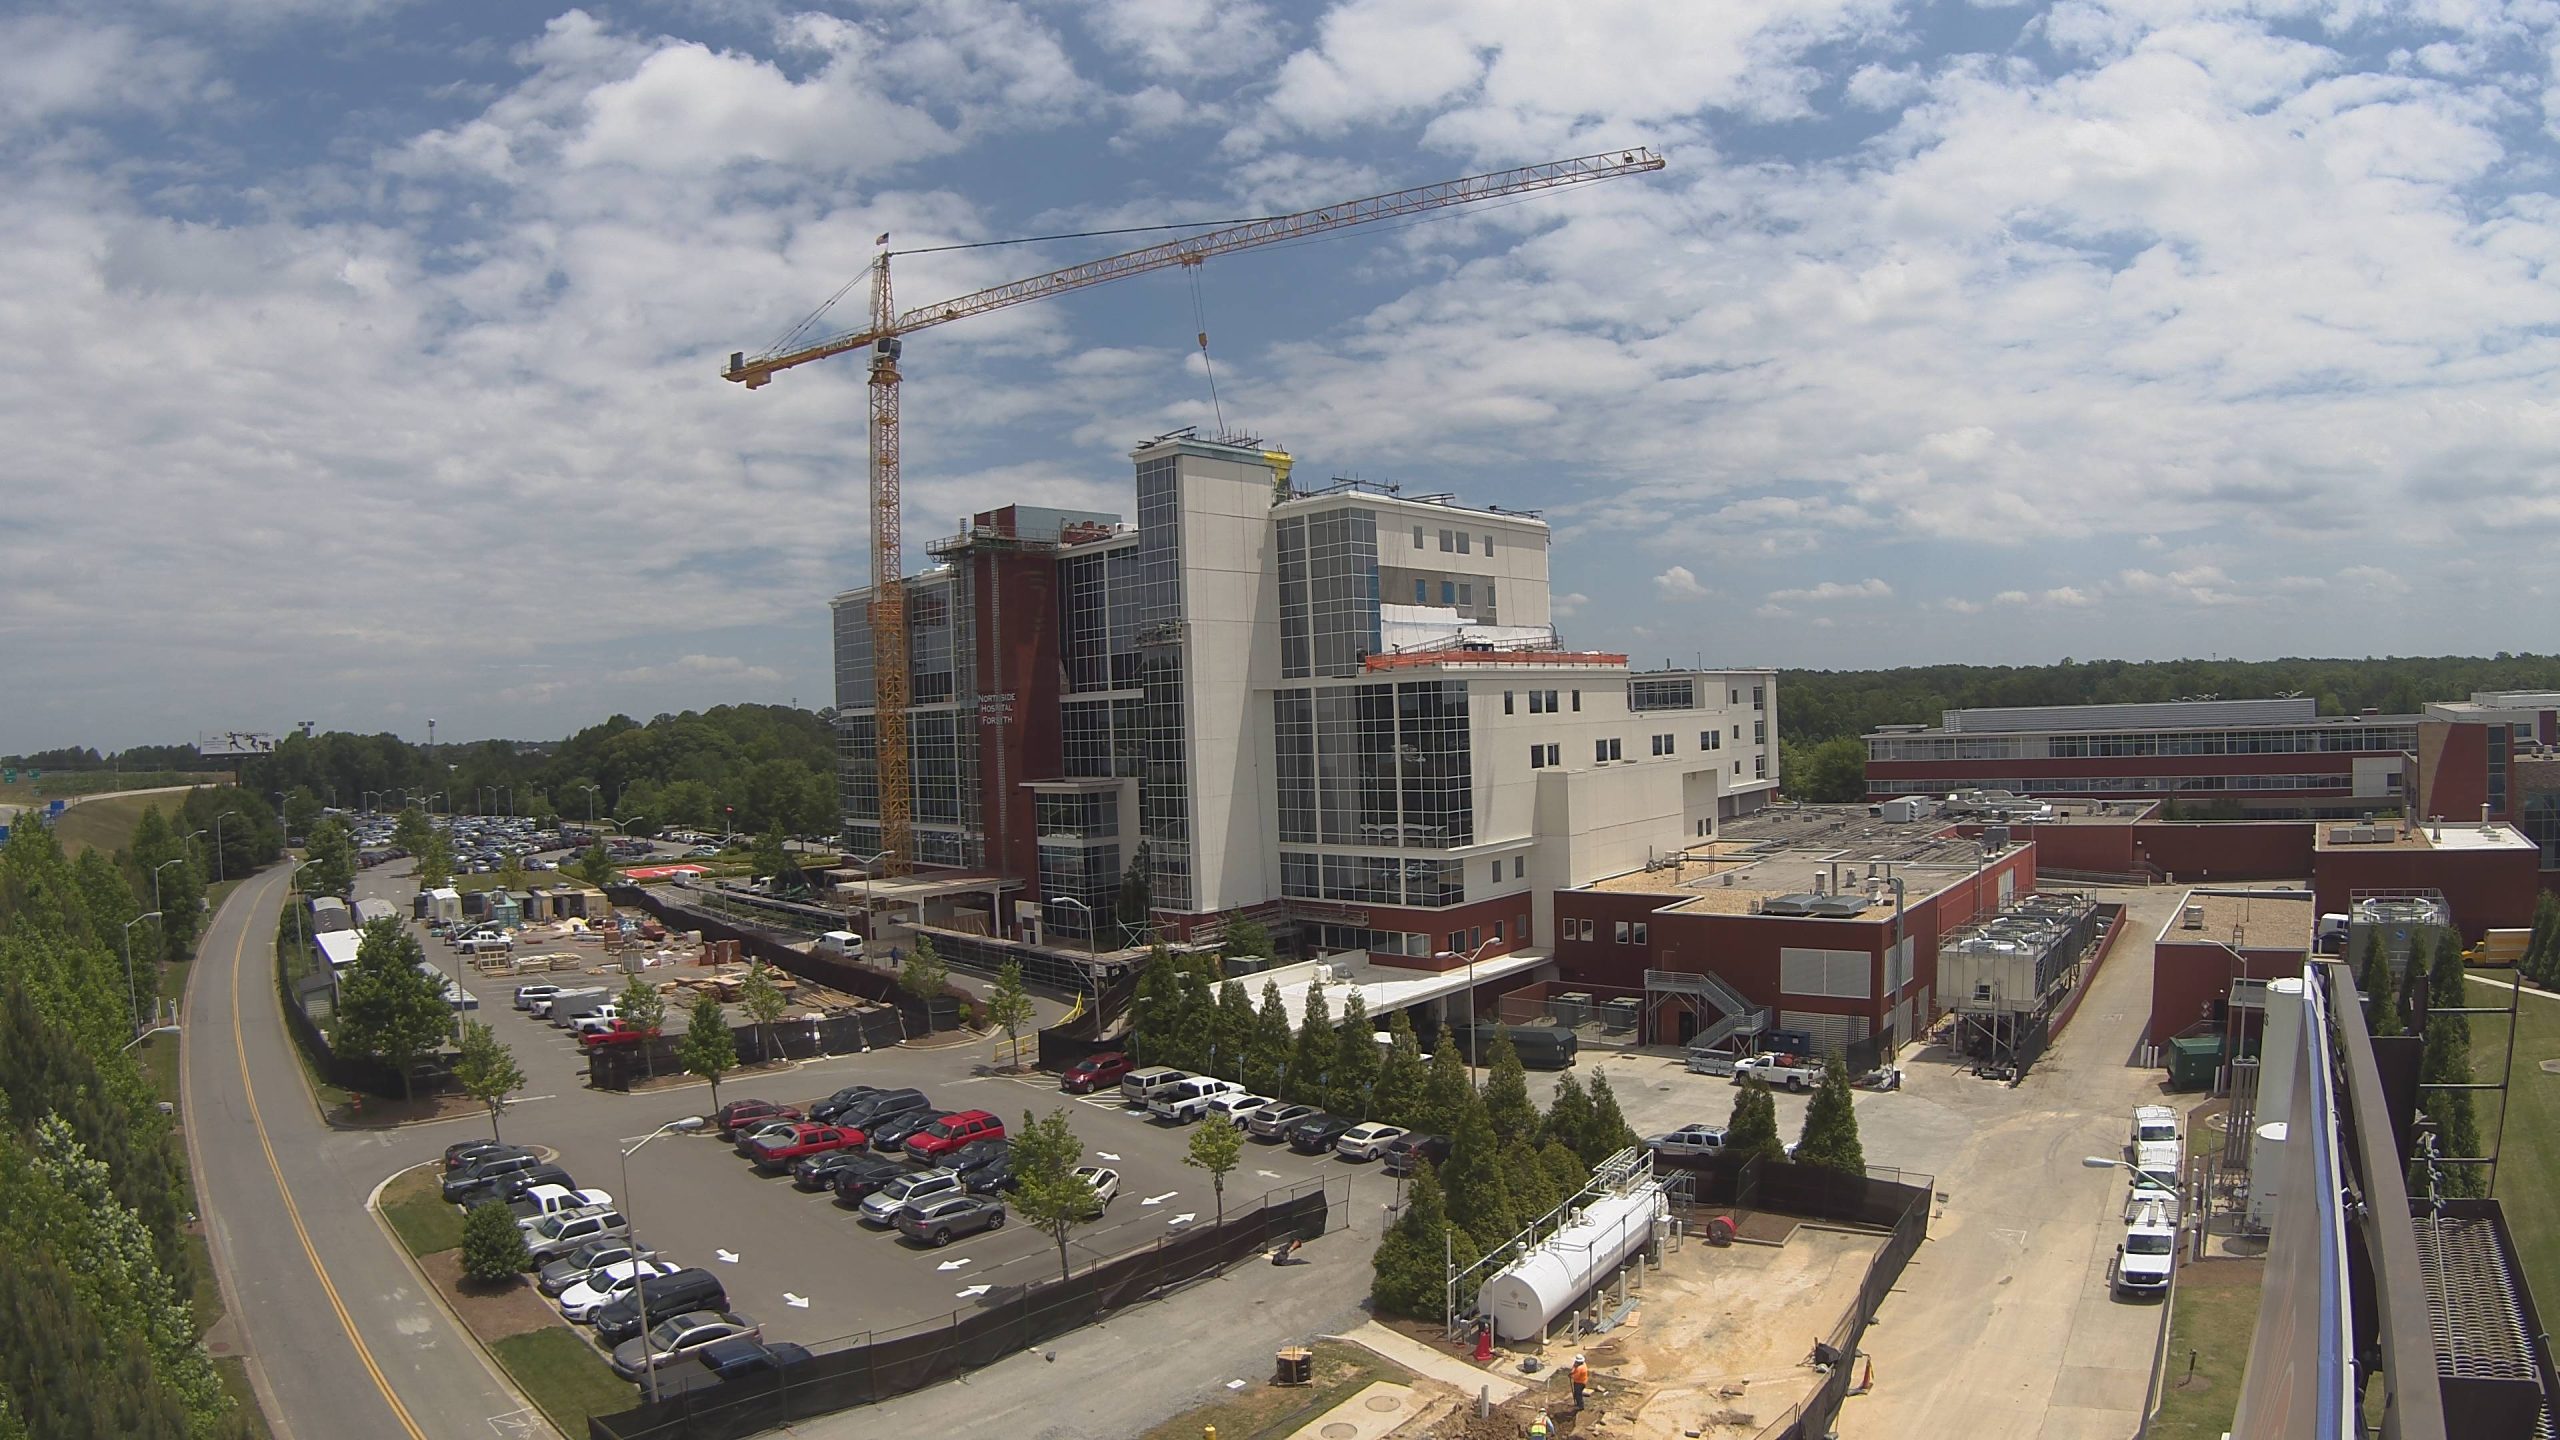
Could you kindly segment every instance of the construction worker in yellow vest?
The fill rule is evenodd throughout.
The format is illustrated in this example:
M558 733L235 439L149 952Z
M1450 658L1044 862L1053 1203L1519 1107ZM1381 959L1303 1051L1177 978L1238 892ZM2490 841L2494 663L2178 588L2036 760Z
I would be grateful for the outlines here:
M1548 1440L1552 1433L1551 1421L1544 1411L1539 1411L1530 1423L1527 1433L1529 1440Z

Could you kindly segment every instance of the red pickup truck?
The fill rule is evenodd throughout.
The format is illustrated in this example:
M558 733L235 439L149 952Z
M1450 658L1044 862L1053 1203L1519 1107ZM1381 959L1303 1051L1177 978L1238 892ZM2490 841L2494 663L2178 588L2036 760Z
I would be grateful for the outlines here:
M787 1168L802 1157L845 1148L859 1143L858 1133L830 1125L804 1123L793 1126L790 1131L752 1141L750 1157L759 1170L774 1170Z
M606 1029L582 1035L579 1042L584 1046L592 1048L640 1043L657 1037L660 1032L655 1028L643 1027L617 1019Z

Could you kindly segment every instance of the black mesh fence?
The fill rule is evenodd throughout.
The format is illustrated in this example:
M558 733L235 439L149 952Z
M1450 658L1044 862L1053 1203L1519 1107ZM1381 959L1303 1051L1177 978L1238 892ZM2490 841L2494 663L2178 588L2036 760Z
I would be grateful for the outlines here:
M798 1060L895 1046L905 1035L899 1012L887 1008L855 1014L778 1021L768 1027L744 1026L731 1028L736 1052L743 1061L756 1062L782 1056ZM592 1088L627 1092L635 1082L649 1076L682 1073L677 1053L682 1036L670 1033L644 1045L600 1047L589 1053L589 1078Z
M614 1415L589 1417L588 1440L734 1440L789 1423L887 1399L962 1375L1197 1279L1290 1238L1313 1239L1327 1229L1329 1193L1317 1188L1273 1199L1220 1225L1185 1231L1072 1276L988 1293L973 1308L903 1330L858 1336L782 1373L692 1388Z
M298 981L289 978L280 957L277 974L282 1014L292 1039L324 1081L339 1088L390 1100L460 1089L451 1070L451 1055L424 1056L411 1067L406 1086L399 1069L366 1057L339 1054L309 1012L314 1005L327 1004L333 992L332 976L310 975Z

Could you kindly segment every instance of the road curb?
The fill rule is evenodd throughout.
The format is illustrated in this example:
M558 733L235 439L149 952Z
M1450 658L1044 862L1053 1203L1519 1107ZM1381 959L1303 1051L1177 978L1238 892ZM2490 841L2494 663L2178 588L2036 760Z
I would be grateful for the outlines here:
M467 1324L423 1270L417 1259L379 1210L379 1197L391 1182L414 1170L426 1168L434 1162L424 1162L388 1174L369 1191L364 1207L419 1285L436 1303L459 1332L470 1342L490 1375L507 1394L518 1401L525 1412L539 1419L547 1432L556 1436L562 1434L544 1411L534 1404L518 1387L476 1332Z

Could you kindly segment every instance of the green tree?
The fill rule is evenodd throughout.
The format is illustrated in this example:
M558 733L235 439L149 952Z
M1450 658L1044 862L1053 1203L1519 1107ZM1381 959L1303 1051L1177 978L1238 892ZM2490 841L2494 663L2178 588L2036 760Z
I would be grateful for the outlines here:
M1246 1071L1256 1023L1253 1006L1241 981L1229 978L1218 987L1212 1027L1213 1054L1210 1066L1211 1073L1241 1082Z
M1865 774L1867 750L1863 740L1853 736L1842 736L1807 746L1785 745L1781 755L1785 790L1791 799L1821 803L1846 803L1863 801L1866 797Z
M2420 1108L2436 1131L2436 1155L2451 1158L2478 1158L2483 1152L2472 1091L2434 1089L2421 1091ZM2464 1016L2430 1016L2424 1033L2420 1079L2423 1084L2437 1086L2469 1083L2475 1079ZM2476 1197L2486 1192L2486 1171L2478 1165L2450 1164L2440 1167L2440 1193L2456 1197ZM2425 1194L2426 1168L2422 1158L2412 1162L2410 1181L2414 1193Z
M2427 972L2429 1010L2464 1008L2468 1005L2466 980L2467 972L2458 935L2449 929L2441 933L2433 963ZM2467 1017L2453 1016L2454 1020L2468 1033Z
M1485 1105L1496 1133L1505 1136L1536 1136L1540 1117L1528 1094L1525 1069L1504 1027L1490 1026L1491 1042L1486 1047Z
M599 837L592 842L577 863L577 875L591 886L602 889L612 886L618 878L618 869L603 839Z
M1538 1160L1560 1202L1578 1193L1590 1178L1590 1173L1573 1150L1562 1142L1550 1139L1538 1152Z
M2560 895L2546 889L2539 895L2525 953L2518 965L2519 977L2545 988L2554 988L2556 980L2560 980Z
M1276 953L1269 930L1257 920L1244 916L1240 916L1227 923L1222 948L1228 956L1269 957Z
M993 988L986 1001L985 1012L988 1022L1004 1032L1007 1041L1006 1054L1011 1065L1019 1066L1019 1039L1021 1030L1035 1018L1035 1006L1024 985L1019 963L1008 960L1000 968Z
M1427 1060L1420 1110L1414 1128L1426 1134L1453 1136L1474 1094L1454 1031L1443 1025L1433 1051Z
M527 1078L509 1048L497 1036L492 1027L478 1020L464 1019L455 1074L465 1092L485 1106L492 1124L492 1140L500 1139L499 1118L512 1094L523 1088Z
M637 1028L653 1036L662 1031L666 1016L666 1002L659 989L642 974L633 974L615 1001L619 1018L625 1026ZM654 1075L654 1045L644 1042L639 1045L644 1061L644 1073Z
M1380 1063L1371 1108L1372 1119L1413 1129L1417 1127L1423 1112L1427 1072L1420 1045L1406 1011L1392 1011L1388 1024L1389 1045Z
M1833 1055L1824 1063L1823 1076L1813 1093L1794 1157L1797 1162L1822 1166L1851 1175L1864 1176L1865 1166L1849 1076L1843 1059Z
M289 837L310 837L323 817L324 806L320 796L306 785L295 787L287 796L284 802L285 824Z
M1218 1224L1223 1224L1223 1191L1226 1177L1239 1166L1245 1132L1234 1124L1213 1121L1199 1125L1192 1130L1184 1159L1186 1165L1203 1170L1212 1180Z
M1586 1167L1595 1167L1612 1154L1636 1145L1637 1137L1623 1115L1605 1070L1595 1070L1590 1092L1592 1116L1575 1149Z
M948 970L929 937L919 934L900 969L897 982L901 990L928 1008L928 1025L932 1003L942 995L949 983Z
M1207 957L1188 956L1174 963L1175 989L1168 1040L1172 1063L1194 1071L1207 1071L1211 1066L1216 1022L1216 1001L1208 986L1208 967L1216 963Z
M1325 1077L1338 1045L1322 986L1309 984L1292 1055L1284 1080L1282 1099L1322 1107L1330 1099Z
M446 832L440 829L430 830L422 846L414 852L417 858L416 872L420 888L430 890L442 888L450 883L454 871L450 841Z
M1738 1084L1727 1128L1725 1153L1740 1161L1756 1157L1768 1161L1784 1161L1787 1157L1779 1126L1773 1095L1764 1081L1747 1072Z
M1450 1223L1441 1180L1430 1163L1418 1163L1407 1186L1404 1210L1386 1231L1373 1258L1373 1303L1383 1311L1429 1321L1446 1321L1447 1265L1465 1269L1481 1257L1473 1238Z
M526 886L526 872L520 856L512 850L503 855L495 876L501 888L510 893L522 893Z
M1503 1141L1501 1162L1516 1219L1524 1227L1537 1223L1559 1207L1568 1196L1556 1190L1551 1176L1544 1166L1536 1142L1529 1137L1514 1137Z
M1326 1076L1327 1110L1354 1120L1371 1119L1379 1066L1378 1047L1362 993L1356 988L1349 993L1341 1023L1337 1026L1335 1054Z
M789 999L772 979L770 967L760 960L751 962L740 988L739 1003L757 1029L759 1062L772 1059L771 1026L789 1010ZM735 1064L733 1043L731 1064Z
M137 878L133 891L139 903L163 912L155 927L155 952L164 963L184 963L190 959L201 927L204 881L188 839L167 820L156 805L144 810L126 853ZM158 992L155 969L144 974L141 989L145 1006Z
M424 811L413 805L402 808L395 819L393 833L393 846L414 856L422 852L433 829Z
M777 894L796 888L789 882L799 874L788 851L783 831L778 828L765 830L751 850L750 874L755 878L774 877Z
M375 1059L401 1073L404 1097L411 1096L414 1063L439 1048L453 1029L453 1015L445 998L443 982L423 967L424 955L415 937L395 918L383 918L363 926L355 959L340 987L334 1047Z
M2396 998L2396 981L2385 955L2381 931L2377 928L2368 932L2368 941L2359 983L2365 994L2370 1034L2379 1037L2401 1035L2406 1029Z
M1015 1181L1012 1208L1028 1222L1049 1236L1057 1247L1062 1279L1072 1276L1068 1247L1074 1229L1096 1217L1101 1207L1090 1183L1073 1172L1082 1163L1083 1147L1063 1106L1046 1116L1030 1115L1022 1129L1013 1133L1010 1155Z
M474 1205L466 1215L463 1227L460 1262L464 1278L479 1285L494 1285L513 1280L532 1264L522 1230L507 1206L493 1199Z
M1591 1123L1591 1098L1576 1077L1569 1071L1561 1076L1539 1132L1547 1141L1560 1141L1579 1153L1584 1143L1583 1138Z
M1292 1035L1280 991L1275 981L1266 980L1246 1048L1245 1071L1241 1081L1255 1094L1277 1097L1282 1091L1291 1049Z
M1485 1105L1478 1100L1467 1105L1456 1128L1449 1158L1443 1172L1443 1192L1452 1223L1476 1240L1479 1251L1489 1254L1512 1239L1522 1227L1512 1203L1501 1146Z
M1159 943L1140 969L1130 1012L1128 1049L1140 1064L1155 1065L1174 1063L1176 1020L1174 1009L1179 1004L1178 983L1169 951Z
M689 1004L686 1031L678 1046L676 1058L685 1070L710 1083L712 1109L718 1110L718 1088L723 1077L738 1064L735 1040L720 1000L708 991L700 991Z
M356 871L356 850L352 835L343 822L335 817L326 817L310 831L305 848L307 862L299 881L311 893L344 896L351 889Z

